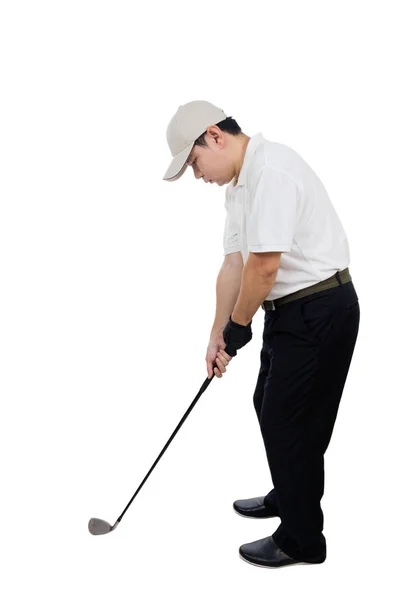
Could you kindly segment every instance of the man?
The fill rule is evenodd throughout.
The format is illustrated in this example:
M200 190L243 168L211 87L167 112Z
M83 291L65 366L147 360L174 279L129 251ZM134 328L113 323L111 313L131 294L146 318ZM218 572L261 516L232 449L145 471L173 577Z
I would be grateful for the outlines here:
M231 359L252 338L251 321L260 305L266 310L259 373L253 400L263 439L274 487L266 496L234 501L233 508L241 515L254 518L280 517L281 523L272 535L243 545L239 549L240 556L252 564L268 567L323 563L326 559L326 540L323 534L323 514L320 503L324 490L324 455L329 443L358 334L360 314L358 299L348 268L350 260L347 237L322 182L308 164L292 149L285 145L267 140L259 133L251 137L244 135L236 121L212 104L201 100L180 106L168 125L167 138L173 159L163 179L175 182L190 165L196 178L201 178L207 183L227 184L225 202L227 212L223 239L225 258L217 279L217 307L206 358L209 377L222 377Z

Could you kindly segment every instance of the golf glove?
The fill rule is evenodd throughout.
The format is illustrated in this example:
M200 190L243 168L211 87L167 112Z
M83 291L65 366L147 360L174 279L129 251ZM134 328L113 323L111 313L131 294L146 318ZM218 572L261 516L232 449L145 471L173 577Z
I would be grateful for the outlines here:
M252 321L246 325L242 325L232 321L232 320L230 315L229 320L223 331L223 336L224 340L227 345L224 349L225 352L231 356L236 356L237 350L241 348L247 344L252 338L252 334L251 325Z

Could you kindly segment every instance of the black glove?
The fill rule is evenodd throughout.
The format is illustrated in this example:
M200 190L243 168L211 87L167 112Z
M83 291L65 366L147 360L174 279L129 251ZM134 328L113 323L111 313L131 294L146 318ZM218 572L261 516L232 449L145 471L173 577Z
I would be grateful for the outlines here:
M230 315L229 320L223 331L223 336L224 340L227 345L224 350L227 354L233 357L237 355L237 350L241 348L247 344L252 338L252 334L251 325L252 321L246 325L243 325L233 322Z

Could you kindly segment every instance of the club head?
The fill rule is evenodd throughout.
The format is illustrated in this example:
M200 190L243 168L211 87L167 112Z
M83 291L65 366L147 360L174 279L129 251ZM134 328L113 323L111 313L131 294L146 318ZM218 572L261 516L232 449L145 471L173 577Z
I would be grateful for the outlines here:
M107 522L101 519L95 518L90 518L88 525L89 532L94 535L99 535L106 534L114 530L118 522L113 526L112 526Z

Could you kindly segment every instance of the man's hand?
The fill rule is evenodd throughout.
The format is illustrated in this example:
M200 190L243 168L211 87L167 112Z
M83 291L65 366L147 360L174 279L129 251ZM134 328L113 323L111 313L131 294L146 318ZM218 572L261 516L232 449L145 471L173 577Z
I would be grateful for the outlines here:
M206 358L208 377L210 379L214 373L218 378L222 378L222 374L226 372L226 368L232 357L223 350L226 346L222 333L211 336L207 350ZM217 366L213 367L215 361Z
M227 353L231 356L236 356L237 350L241 348L247 344L252 338L251 321L246 325L242 325L235 322L230 317L228 322L223 331L223 337L226 344L225 351Z

